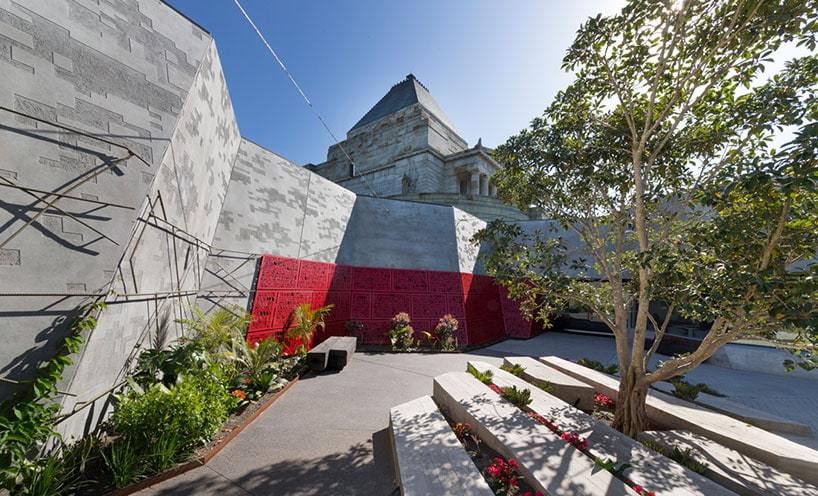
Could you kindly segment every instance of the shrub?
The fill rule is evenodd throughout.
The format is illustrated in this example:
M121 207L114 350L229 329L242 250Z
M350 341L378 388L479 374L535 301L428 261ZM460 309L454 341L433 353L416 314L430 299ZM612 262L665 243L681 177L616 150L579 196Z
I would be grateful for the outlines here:
M613 364L606 366L601 362L583 357L577 363L583 366L605 373L612 375L619 373L619 367L617 364Z
M518 466L517 462L512 459L504 460L501 458L497 457L492 460L492 464L486 469L486 479L490 487L495 490L497 494L506 495L514 494L512 493L518 485L519 474L517 470Z
M183 342L189 342L194 341L207 352L214 356L229 349L235 336L242 336L248 327L251 317L249 313L236 305L229 308L218 307L206 313L197 307L191 305L190 309L194 318L176 320L192 331L190 336L183 337Z
M689 448L684 451L675 446L670 450L660 443L652 440L644 440L643 445L665 456L690 469L697 473L702 474L707 470L707 464L705 463L699 462L693 459L693 451Z
M280 367L280 362L283 345L271 337L251 344L244 339L233 341L233 349L230 354L231 358L241 365L242 371L248 375L251 387L262 394L266 392Z
M179 383L168 388L160 384L154 385L144 391L133 390L129 393L116 405L110 421L110 429L113 433L123 435L130 441L137 444L152 445L164 437L177 437L179 452L190 450L209 441L222 425L237 401L215 376L200 375L202 376L182 376Z
M410 318L409 314L405 312L401 312L392 318L390 329L386 334L389 336L391 345L393 349L402 349L407 350L412 348L414 343L414 330L410 324Z
M444 351L454 351L457 347L457 341L455 337L459 323L457 319L452 314L445 314L439 321L435 328L435 332L440 348Z
M492 384L493 378L493 373L490 369L482 372L478 370L470 364L467 364L467 372L472 375L482 383L487 385Z
M519 364L514 364L510 366L508 365L501 365L501 369L512 374L513 375L519 377L525 371L525 367Z
M531 391L528 389L519 389L515 386L508 387L503 387L500 389L504 392L504 398L521 409L525 409L532 401L531 396Z
M554 388L552 384L548 381L544 380L539 380L534 382L534 383L538 388L547 393L552 393L554 392Z
M326 305L313 310L310 303L304 303L296 307L293 311L290 321L291 325L288 329L287 336L290 341L297 344L295 351L296 354L305 354L311 342L314 333L319 329L325 329L325 320L334 305Z
M146 454L147 446L134 440L126 438L121 438L116 440L103 451L102 455L105 466L115 486L121 488L137 480L146 473Z
M706 387L706 384L698 384L694 385L684 381L674 381L672 382L674 389L671 394L676 397L688 401L693 402Z
M147 349L140 354L137 360L137 368L133 376L137 383L144 387L160 382L168 386L175 384L179 376L185 374L197 374L206 370L211 364L210 356L206 350L195 341L189 340L170 349Z

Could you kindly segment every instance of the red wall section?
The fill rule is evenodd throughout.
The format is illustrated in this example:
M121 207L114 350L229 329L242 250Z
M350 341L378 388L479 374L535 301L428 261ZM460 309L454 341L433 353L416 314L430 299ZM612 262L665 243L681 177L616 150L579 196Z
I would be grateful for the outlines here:
M253 342L284 332L294 308L305 302L310 302L314 308L328 304L335 305L326 320L327 330L316 338L320 341L331 335L345 335L345 322L354 321L363 323L366 329L364 342L370 344L387 343L386 334L392 317L399 312L409 312L416 335L421 331L431 331L444 314L451 313L460 321L457 337L460 346L481 344L508 336L528 338L532 335L532 325L523 318L516 303L508 299L503 288L498 288L490 277L466 273L358 267L264 255L262 259L252 310L252 317L247 339Z

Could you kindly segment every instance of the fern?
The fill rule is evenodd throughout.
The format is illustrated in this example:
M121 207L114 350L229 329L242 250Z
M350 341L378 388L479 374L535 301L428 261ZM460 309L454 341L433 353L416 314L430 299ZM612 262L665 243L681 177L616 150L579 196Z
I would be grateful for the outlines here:
M492 384L493 380L493 373L490 369L483 372L479 371L473 366L471 364L467 364L467 372L474 376L477 379L484 384Z

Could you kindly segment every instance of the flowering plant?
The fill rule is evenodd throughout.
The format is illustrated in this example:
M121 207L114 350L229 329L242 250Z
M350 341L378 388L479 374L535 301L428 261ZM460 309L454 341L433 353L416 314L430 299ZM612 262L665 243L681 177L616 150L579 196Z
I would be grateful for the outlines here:
M409 314L405 312L400 312L392 319L390 328L386 335L388 335L393 349L401 349L408 350L412 348L414 343L413 334L414 336L414 330L410 324L411 320Z
M535 420L542 425L546 426L552 431L560 435L562 434L562 431L551 421L545 418L541 415L535 412L527 412L527 415Z
M604 410L609 410L613 408L615 404L612 398L604 394L596 394L594 397L594 405L597 409Z
M492 464L486 469L487 479L490 486L500 494L508 495L512 490L518 486L518 480L519 474L517 471L518 465L516 461L512 459L504 460L501 458L497 457L492 460Z
M525 493L524 492L523 496L544 496L544 494L542 492L538 491L534 493L533 493L529 491Z
M647 490L642 487L643 486L637 485L635 485L631 487L635 491L641 496L656 496L656 495L655 491L651 490Z
M498 386L492 383L487 386L493 391L499 395L503 397L506 395L505 391L504 391Z
M459 422L452 428L459 439L464 439L468 436L473 435L471 428L471 423L466 423Z
M236 389L231 392L232 397L233 396L239 398L240 401L243 401L245 398L245 392L240 389Z
M566 432L561 434L561 439L566 442L574 446L579 450L584 451L588 449L589 445L588 441L584 438L580 437L576 432L572 432L568 433Z

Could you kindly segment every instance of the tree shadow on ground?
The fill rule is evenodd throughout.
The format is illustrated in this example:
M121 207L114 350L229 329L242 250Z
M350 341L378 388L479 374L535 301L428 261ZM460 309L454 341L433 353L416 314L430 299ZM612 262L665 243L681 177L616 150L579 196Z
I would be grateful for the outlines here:
M393 474L391 449L388 429L384 429L373 434L371 441L354 445L348 450L309 460L288 460L272 464L252 470L238 477L213 471L209 473L197 469L195 478L182 476L146 492L150 494L172 495L207 494L230 495L234 494L273 495L387 495L400 494Z

